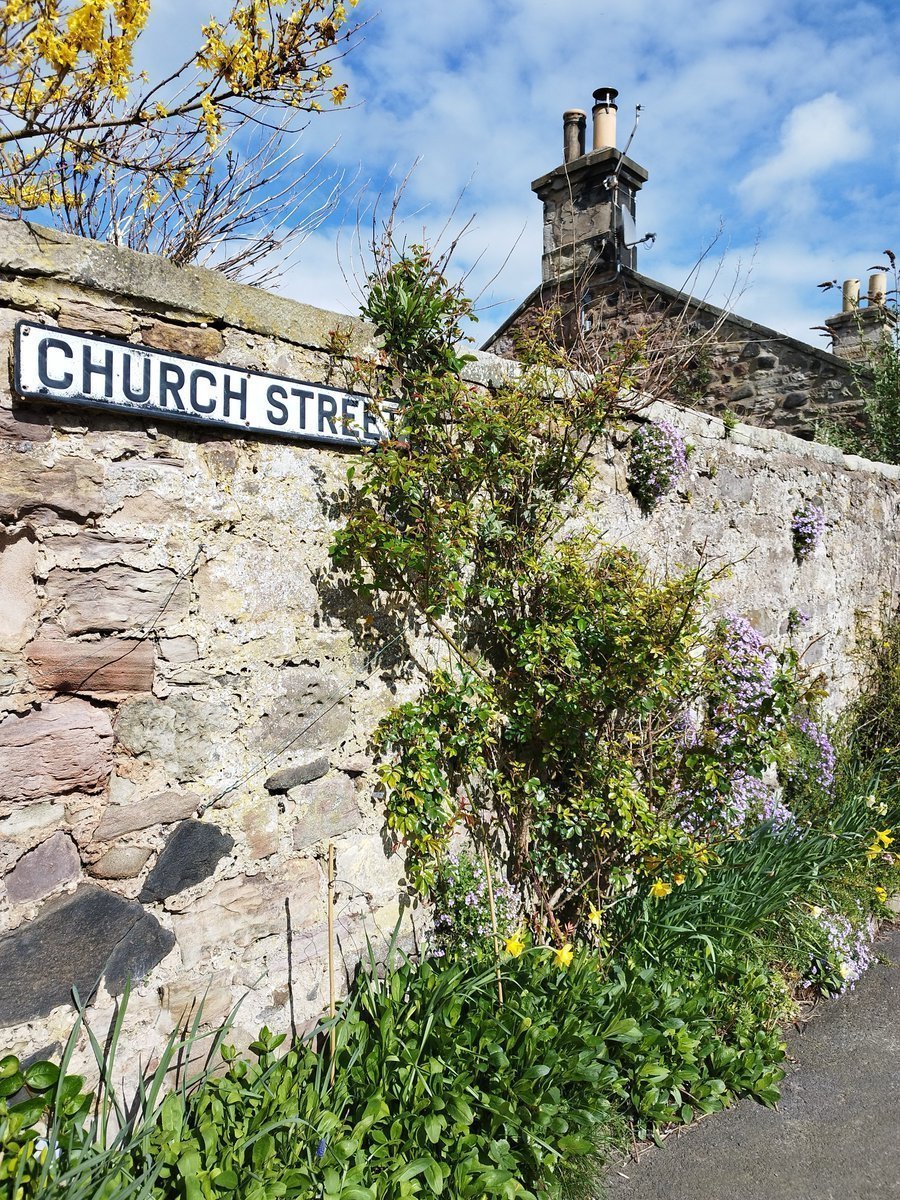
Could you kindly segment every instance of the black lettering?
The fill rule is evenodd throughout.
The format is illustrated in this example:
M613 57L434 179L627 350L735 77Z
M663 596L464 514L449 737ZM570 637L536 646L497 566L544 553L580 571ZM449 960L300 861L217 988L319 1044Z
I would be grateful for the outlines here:
M299 402L298 421L298 427L301 431L305 431L307 421L306 412L307 401L314 399L314 392L294 387L290 389L290 394L298 398Z
M318 432L323 433L326 422L333 436L337 436L338 432L334 419L337 414L337 402L335 398L326 393L318 392Z
M90 345L85 345L83 349L83 389L85 396L90 396L93 390L92 376L99 375L104 379L104 398L112 398L113 376L113 349L106 349L103 354L103 365L97 365L92 361Z
M286 399L288 394L285 388L276 384L271 384L267 391L267 397L270 407L267 413L268 420L274 425L281 426L287 423L288 417L288 408L281 400L276 398L276 393ZM276 412L272 411L273 408L279 410Z
M181 398L180 391L185 381L184 371L177 365L172 363L162 363L160 367L160 404L162 408L167 406L168 397L171 397L174 407L181 412L185 411L184 405Z
M226 373L225 378L223 396L223 411L225 419L230 417L230 402L237 399L240 403L240 412L239 419L245 422L247 409L247 377L240 378L240 386L236 389L232 387L231 376Z
M370 410L367 405L364 411L363 432L363 440L370 441L376 442L380 440L381 432L376 419Z
M38 375L42 385L51 389L68 389L72 384L74 380L72 373L66 371L59 379L50 375L48 367L48 353L52 349L61 351L66 359L71 361L74 357L74 353L71 347L65 342L55 337L44 337L39 344L38 353Z
M217 401L214 394L209 396L205 401L201 401L197 394L197 382L202 379L215 387L216 381L215 377L210 371L200 368L192 370L190 377L190 390L189 395L191 407L198 413L207 414L211 413L215 410Z
M351 415L350 409L357 410L360 398L345 394L342 399L341 406L341 432L348 437L356 437L358 434L358 414Z
M149 357L144 356L142 362L143 370L143 377L139 392L133 389L131 380L132 360L130 356L126 354L123 366L123 390L127 399L137 404L146 404L150 397L151 371L151 363Z

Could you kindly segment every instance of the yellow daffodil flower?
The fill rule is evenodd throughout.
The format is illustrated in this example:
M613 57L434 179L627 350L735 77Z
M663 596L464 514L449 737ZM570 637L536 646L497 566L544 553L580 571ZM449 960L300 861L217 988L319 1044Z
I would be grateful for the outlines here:
M683 873L676 873L673 877L674 883L679 886L685 883L686 877Z
M602 923L602 913L596 906L592 905L588 914L588 921L596 927L599 927Z
M874 889L874 893L877 899L882 903L886 903L888 897L886 889L880 886L876 886Z
M664 898L670 894L672 890L672 885L664 880L657 879L650 888L650 895L658 899Z
M695 853L695 856L698 862L705 864L709 863L709 853L707 847L704 846L697 849Z
M883 848L879 841L875 841L867 848L867 857L871 862L880 855Z
M885 848L891 845L894 840L890 835L890 830L876 831L875 832L875 836L878 842Z
M526 947L520 932L516 932L505 941L505 950L511 957L516 958L522 954Z
M563 968L567 967L572 963L574 956L572 944L568 942L554 952L554 960L557 966Z
M814 919L818 919L822 914L824 910L821 906L814 905L810 907L810 914Z

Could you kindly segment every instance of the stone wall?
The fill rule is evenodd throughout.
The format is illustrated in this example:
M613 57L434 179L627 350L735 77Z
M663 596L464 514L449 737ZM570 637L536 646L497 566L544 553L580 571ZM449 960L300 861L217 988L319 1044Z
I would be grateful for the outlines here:
M402 861L384 843L367 746L378 717L416 689L415 646L374 658L372 631L335 584L326 552L339 515L333 498L352 456L341 450L242 436L21 401L12 392L6 369L0 398L0 1044L24 1056L60 1042L72 1024L69 990L75 985L102 1027L129 976L136 982L126 1022L126 1059L149 1054L203 995L208 1019L219 1020L243 997L236 1036L312 1020L326 1004L325 843L337 845L338 940L345 978L365 942L392 929L399 914ZM647 554L660 570L695 564L699 555L736 565L719 587L719 603L749 612L772 637L783 637L791 607L808 609L809 659L829 674L834 704L853 691L851 650L858 611L878 615L886 592L897 602L899 470L865 463L772 431L739 427L728 437L718 419L680 411L673 416L696 446L689 481L645 519L627 492L621 450L599 455L592 521ZM362 324L192 270L16 223L0 224L0 353L9 356L15 322L22 317L302 379L329 381L342 365L329 354L340 328L350 354L372 353L371 332ZM789 522L799 501L820 496L830 523L824 547L800 567L792 558ZM484 354L471 367L472 381L488 387L516 367Z

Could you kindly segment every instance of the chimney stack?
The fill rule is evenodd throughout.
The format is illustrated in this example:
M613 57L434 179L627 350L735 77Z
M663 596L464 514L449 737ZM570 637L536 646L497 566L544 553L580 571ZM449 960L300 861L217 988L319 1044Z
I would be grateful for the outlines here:
M616 146L616 121L617 107L615 100L619 92L613 88L606 87L597 89L592 93L595 103L592 108L593 126L593 150L596 151Z
M887 273L875 272L869 276L865 305L861 304L859 279L845 279L842 288L842 311L824 322L832 337L832 353L850 360L864 360L871 351L872 346L882 337L886 324L893 324L896 318L886 306L887 292Z
M570 279L584 281L596 273L605 273L622 268L636 269L636 247L634 225L637 193L648 178L646 170L615 147L616 137L617 89L604 86L593 91L593 148L586 150L586 113L580 109L568 109L563 115L563 164L534 181L531 186L544 205L544 250L542 260L542 281L546 283Z

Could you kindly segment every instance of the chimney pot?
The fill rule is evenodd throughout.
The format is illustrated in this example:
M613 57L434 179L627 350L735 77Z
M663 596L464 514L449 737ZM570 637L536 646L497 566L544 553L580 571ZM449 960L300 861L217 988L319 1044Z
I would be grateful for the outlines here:
M572 109L563 113L564 155L564 162L571 162L583 156L585 152L586 122L586 114L584 110Z
M844 281L842 289L842 312L848 312L855 311L859 306L859 295L860 283L858 279L848 279Z
M887 292L887 274L883 272L870 274L868 282L868 301L870 305L881 307L885 304Z
M617 106L615 102L618 92L615 88L601 87L592 92L595 103L592 108L593 126L593 150L599 150L616 146L616 120Z

